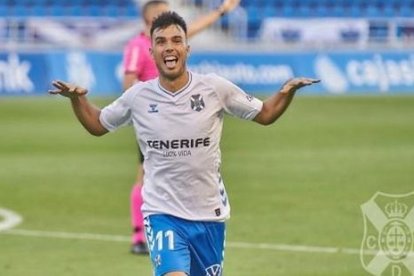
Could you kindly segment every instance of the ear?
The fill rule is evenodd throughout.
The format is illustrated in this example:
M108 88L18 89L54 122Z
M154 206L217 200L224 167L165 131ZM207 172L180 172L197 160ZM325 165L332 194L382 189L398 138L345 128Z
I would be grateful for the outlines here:
M149 48L149 52L152 58L153 56L154 58L153 51L152 47Z
M191 49L190 45L187 45L186 49L187 53L187 55L190 55Z

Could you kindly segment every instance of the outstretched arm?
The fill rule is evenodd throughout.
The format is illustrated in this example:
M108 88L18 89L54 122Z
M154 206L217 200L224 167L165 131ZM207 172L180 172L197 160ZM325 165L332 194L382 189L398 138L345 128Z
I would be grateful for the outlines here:
M89 133L96 136L101 136L109 131L103 127L99 120L99 117L101 110L90 103L87 99L86 94L89 92L84 88L80 87L58 80L51 83L57 89L53 90L49 90L49 93L53 95L60 95L69 98L71 102L73 110L76 116L80 122Z
M188 37L192 37L194 35L207 28L217 21L222 16L227 13L231 11L239 5L240 1L241 0L224 0L220 7L213 11L197 19L188 26Z
M320 82L320 80L308 78L295 78L286 82L282 87L279 92L267 99L263 104L262 110L258 113L254 119L254 121L258 123L263 125L267 125L271 124L277 120L284 112L288 107L292 100L297 90L302 87L314 84Z

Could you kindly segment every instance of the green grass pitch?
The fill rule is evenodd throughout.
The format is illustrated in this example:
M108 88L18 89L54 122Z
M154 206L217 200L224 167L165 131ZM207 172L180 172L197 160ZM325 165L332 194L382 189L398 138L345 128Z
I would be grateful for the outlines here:
M292 251L290 247L283 249L274 246L279 244L359 249L363 235L363 220L359 206L379 191L397 194L414 191L414 97L406 96L314 97L302 96L296 98L287 112L276 124L266 127L228 117L225 120L222 143L223 161L222 171L232 206L232 216L228 223L227 240L229 244L225 254L224 274L228 276L323 275L367 275L361 265L358 254ZM16 276L115 275L152 275L149 258L129 255L129 241L115 241L50 237L47 233L64 232L74 234L84 233L129 236L129 192L135 177L137 157L133 131L129 127L100 138L88 135L75 119L68 102L62 98L45 97L41 98L0 98L0 208L12 210L21 215L25 220L14 229L45 232L45 237L0 233L0 275ZM92 99L100 106L109 103L109 99ZM237 242L247 243L251 248L236 247ZM268 248L260 248L259 244L266 244Z

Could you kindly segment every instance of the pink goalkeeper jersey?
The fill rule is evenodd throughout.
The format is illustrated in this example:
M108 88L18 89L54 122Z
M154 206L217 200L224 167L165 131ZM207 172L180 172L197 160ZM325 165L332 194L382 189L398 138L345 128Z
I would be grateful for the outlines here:
M155 63L149 51L151 44L151 38L142 33L129 41L124 50L124 60L123 64L124 68L124 73L134 73L139 81L145 81L156 78L158 75L158 71L156 67Z

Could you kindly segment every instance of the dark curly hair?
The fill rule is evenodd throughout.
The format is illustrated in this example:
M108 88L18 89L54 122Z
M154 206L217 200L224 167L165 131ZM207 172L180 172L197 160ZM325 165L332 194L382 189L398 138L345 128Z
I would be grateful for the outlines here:
M168 11L159 15L153 22L150 32L151 37L152 37L154 30L158 28L164 29L172 25L177 25L181 27L184 31L187 36L187 26L185 20L179 15L176 12L172 11Z

